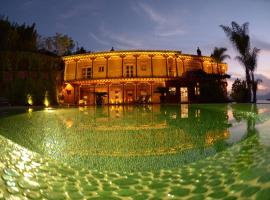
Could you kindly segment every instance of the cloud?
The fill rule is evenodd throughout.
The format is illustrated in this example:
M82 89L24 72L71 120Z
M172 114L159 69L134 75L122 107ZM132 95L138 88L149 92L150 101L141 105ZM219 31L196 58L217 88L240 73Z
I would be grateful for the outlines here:
M143 2L133 2L131 6L133 7L131 7L139 17L143 15L147 17L152 23L154 26L154 33L156 36L163 37L168 37L177 36L187 33L183 29L180 23L179 18L179 17L171 13L162 14L151 6L150 5Z
M166 24L167 21L166 18L156 11L154 9L148 5L144 3L140 2L139 4L138 2L138 5L148 16L152 21L158 24Z
M253 41L254 46L262 50L263 51L270 51L270 42L259 40L261 39L255 38Z
M105 28L104 24L101 24L99 28L99 31L102 37L108 39L106 40L110 40L111 44L116 46L116 48L129 49L139 48L143 46L143 44L141 41L141 40L135 38L130 35L128 36L122 33L117 33L107 29L108 28Z
M186 33L180 28L177 29L164 31L162 31L156 34L159 36L163 37L167 37L171 36L180 35Z
M117 33L113 31L108 29L102 22L97 29L97 32L95 33L91 32L89 33L89 37L90 37L96 41L98 43L104 46L109 47L114 46L115 49L134 49L143 48L143 41L142 43L141 39L137 39L135 36L127 35L124 33Z
M99 10L97 8L96 4L91 4L89 2L85 3L76 3L75 6L73 2L72 6L73 4L72 9L68 9L64 12L58 15L60 19L65 19L65 20L73 18L77 16L80 16L85 14L90 15L97 15L99 14Z
M89 33L89 36L93 39L100 44L108 46L109 45L111 44L107 41L105 41L105 40L100 38L93 33Z

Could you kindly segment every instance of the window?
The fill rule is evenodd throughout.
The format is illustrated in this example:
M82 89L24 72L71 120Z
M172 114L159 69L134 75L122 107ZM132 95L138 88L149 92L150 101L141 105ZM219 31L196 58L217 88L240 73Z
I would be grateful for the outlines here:
M82 79L88 79L92 78L92 68L88 67L84 68L82 68Z
M176 87L169 87L169 94L172 95L176 95Z
M126 66L126 77L133 77L133 66Z
M199 83L197 83L195 87L195 94L196 96L200 95L200 90Z
M104 72L104 66L100 66L98 72Z

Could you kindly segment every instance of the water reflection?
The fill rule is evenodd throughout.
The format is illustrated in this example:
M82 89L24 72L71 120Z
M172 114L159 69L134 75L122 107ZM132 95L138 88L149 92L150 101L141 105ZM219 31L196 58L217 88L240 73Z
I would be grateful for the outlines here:
M253 135L258 134L258 131L255 126L257 121L258 121L258 116L259 110L257 104L232 104L232 111L234 119L238 122L242 122L242 121L246 122L246 136L242 139L244 139Z
M228 113L231 113L237 122L246 121L248 134L254 134L256 131L254 118L252 113L257 114L258 112L256 107L239 107L233 104L231 109L227 104L211 105L193 105L183 104L178 106L165 106L157 105L135 106L82 107L78 108L62 109L58 109L53 112L32 112L30 118L25 115L17 115L7 118L3 118L0 123L1 134L19 144L39 153L47 155L56 159L67 161L73 163L80 163L97 167L116 164L120 165L130 163L130 165L139 165L142 161L148 165L152 165L159 160L163 161L159 163L162 167L166 166L179 165L179 162L190 162L223 150L232 144L228 141L231 136L230 130L232 125L228 119Z

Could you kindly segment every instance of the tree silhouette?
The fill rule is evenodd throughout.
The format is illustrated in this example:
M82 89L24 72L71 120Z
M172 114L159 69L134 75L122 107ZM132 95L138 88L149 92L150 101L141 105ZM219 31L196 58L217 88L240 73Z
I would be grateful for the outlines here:
M252 89L253 97L253 103L256 103L256 94L258 81L254 81L254 72L256 68L257 64L257 55L259 51L257 48L251 48L250 41L249 31L248 27L249 23L245 23L242 25L240 25L233 21L231 24L231 27L227 26L221 25L220 26L223 30L232 43L234 47L239 53L239 54L236 58L240 63L240 64L244 66L246 75L246 82L248 90L248 102L252 101L251 100L251 91Z
M225 59L230 58L230 56L224 53L227 51L227 48L220 47L222 48L215 47L213 53L212 52L211 56L215 61L217 64L218 73L220 73L220 68L219 70L218 64L223 62Z

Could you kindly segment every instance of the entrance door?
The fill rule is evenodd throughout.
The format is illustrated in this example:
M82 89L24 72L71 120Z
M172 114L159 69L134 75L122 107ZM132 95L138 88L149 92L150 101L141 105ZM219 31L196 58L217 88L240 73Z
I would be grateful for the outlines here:
M126 103L133 103L134 99L133 94L133 90L127 90L126 93Z
M182 103L187 103L188 101L188 88L186 87L180 87L181 102Z

